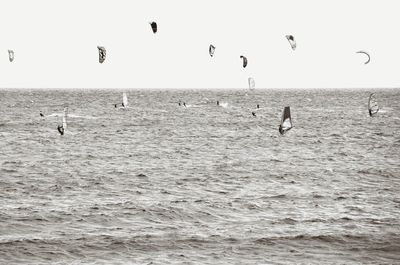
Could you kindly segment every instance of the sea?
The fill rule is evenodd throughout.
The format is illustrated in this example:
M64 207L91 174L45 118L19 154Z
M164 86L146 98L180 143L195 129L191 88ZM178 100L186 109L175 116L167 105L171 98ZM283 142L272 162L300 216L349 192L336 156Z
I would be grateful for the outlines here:
M258 89L254 90L210 89L0 89L0 264L299 264L400 264L400 89ZM282 136L277 132L285 106L290 106L293 128ZM371 118L367 109L369 94L374 92L381 110ZM67 124L64 135L60 135L56 127L62 123L64 107L68 107ZM121 107L123 91L128 95L128 107Z

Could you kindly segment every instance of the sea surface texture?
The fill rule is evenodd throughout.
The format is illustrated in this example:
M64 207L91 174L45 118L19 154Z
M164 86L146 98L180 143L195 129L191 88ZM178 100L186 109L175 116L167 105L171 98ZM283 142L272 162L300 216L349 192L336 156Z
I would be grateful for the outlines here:
M0 264L347 264L400 264L400 89L356 90L352 89L332 90L323 89L305 90L82 90L58 90L2 89L0 97ZM282 136L277 132L284 106L290 106L294 128ZM374 117L368 117L367 103L370 92L374 92L382 110ZM63 107L68 105L69 113L64 137L57 132L57 125L62 124ZM128 108L113 107L122 102L122 91L128 94ZM260 107L255 118L251 113L258 103ZM187 107L177 105L180 100Z

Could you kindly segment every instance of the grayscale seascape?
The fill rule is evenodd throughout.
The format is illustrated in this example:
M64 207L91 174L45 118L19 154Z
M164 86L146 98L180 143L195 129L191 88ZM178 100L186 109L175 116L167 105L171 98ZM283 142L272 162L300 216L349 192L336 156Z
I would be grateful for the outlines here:
M400 89L374 89L253 90L87 90L1 89L0 97L0 264L347 264L399 264L400 258ZM278 131L282 110L286 105L291 107L294 128L281 137ZM368 117L367 104L369 92L375 92L381 108L376 116ZM57 125L61 123L64 105L69 106L68 127L63 137L57 131ZM122 92L128 92L129 108L114 108L114 103L122 103ZM257 104L261 104L256 117L251 115ZM186 107L178 106L179 99L186 103Z

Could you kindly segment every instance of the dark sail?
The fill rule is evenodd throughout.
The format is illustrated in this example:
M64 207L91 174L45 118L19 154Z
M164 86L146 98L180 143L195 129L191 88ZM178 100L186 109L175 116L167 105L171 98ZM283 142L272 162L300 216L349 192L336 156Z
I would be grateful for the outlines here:
M246 57L241 55L240 58L244 59L243 60L243 68L245 68L247 66L248 62L247 58Z
M379 112L379 106L375 97L375 94L373 93L371 93L369 97L368 106L369 115L372 116Z
M281 123L279 127L279 131L282 135L284 134L293 127L292 124L291 118L290 107L285 107L282 114Z
M105 61L106 57L106 50L105 48L101 46L97 46L99 54L99 63L103 63Z
M293 36L291 35L286 35L286 37L290 44L292 49L295 50L297 46L297 44Z
M209 47L209 54L212 58L213 57L215 50L215 46L211 45Z
M151 27L154 34L157 32L157 23L153 21L154 22L150 22Z

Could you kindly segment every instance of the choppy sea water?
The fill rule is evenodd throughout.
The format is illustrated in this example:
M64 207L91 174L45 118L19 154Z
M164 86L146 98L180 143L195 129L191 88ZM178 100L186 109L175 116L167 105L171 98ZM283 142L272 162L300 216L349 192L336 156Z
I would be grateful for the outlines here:
M128 90L129 109L114 108L113 104L122 102L122 90L9 90L0 90L0 264L351 264L394 264L400 261L400 90L256 90L252 93L238 90ZM282 137L277 131L283 106L290 106L295 127ZM369 92L375 92L382 109L376 117L368 117L367 104ZM68 126L64 137L57 132L65 104L69 107ZM261 104L256 118L250 114L257 104ZM180 99L187 107L177 106Z

